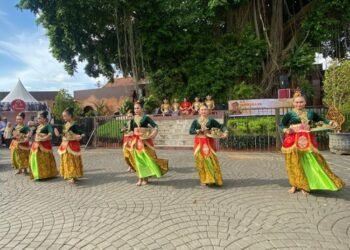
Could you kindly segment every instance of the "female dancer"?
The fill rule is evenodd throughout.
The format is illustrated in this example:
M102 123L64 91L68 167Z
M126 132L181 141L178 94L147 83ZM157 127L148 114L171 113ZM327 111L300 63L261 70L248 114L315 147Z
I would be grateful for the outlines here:
M29 168L29 160L30 146L29 141L31 134L29 127L24 125L25 113L21 111L16 117L16 125L14 128L12 141L10 145L11 153L11 161L14 168L18 170L15 174L21 174L19 173L27 174L27 168Z
M129 110L127 113L127 117L128 121L126 122L124 127L122 130L123 134L124 132L123 139L123 154L125 161L127 164L129 166L127 171L130 172L134 172L136 171L134 166L135 166L132 147L133 136L133 132L131 129L131 121L133 118L133 111Z
M58 150L60 157L60 175L66 180L73 184L83 175L83 167L82 163L80 145L80 141L82 138L82 132L78 125L74 122L73 117L74 108L68 108L63 111L62 115L65 122L64 128L63 129L62 142ZM55 136L61 136L58 130L55 128Z
M208 108L205 104L201 104L199 111L199 118L193 121L190 130L190 134L195 135L194 144L194 153L196 162L196 166L199 176L201 185L204 186L210 184L215 184L218 186L222 186L223 184L222 176L218 159L216 153L215 143L213 138L208 137L207 135L217 129L223 132L222 137L223 138L227 137L227 132L226 128L214 119L208 117L209 112Z
M156 123L148 116L143 114L143 110L142 106L140 102L136 102L134 106L134 111L135 115L132 121L130 127L133 132L134 130L133 151L136 171L139 178L136 184L137 186L146 185L148 184L148 177L155 176L159 178L167 172L168 168L168 160L158 159L154 148L153 139L157 134L158 127ZM143 131L150 128L150 126L153 130L147 139L143 139Z
M48 122L48 111L44 111L39 114L38 119L39 126L36 129L34 141L32 144L30 155L30 161L31 177L35 180L50 178L57 176L57 171L55 159L52 150L51 141L53 130L52 126Z
M317 149L317 142L315 136L310 131L310 127L309 126L311 122L323 122L332 125L332 121L328 121L321 117L313 111L304 110L306 102L300 91L296 91L293 97L293 110L284 115L279 128L285 133L285 138L283 142L282 151L285 155L285 162L290 185L292 186L288 192L295 193L299 188L305 196L311 190L329 190L336 191L342 188L344 185L343 181L331 171L326 161Z

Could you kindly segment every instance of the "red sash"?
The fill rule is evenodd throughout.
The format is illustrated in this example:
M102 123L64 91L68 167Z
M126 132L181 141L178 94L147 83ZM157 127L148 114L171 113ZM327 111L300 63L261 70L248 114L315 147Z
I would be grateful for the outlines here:
M30 145L29 141L27 142L23 142L19 143L16 139L13 139L11 142L11 143L9 148L12 149L18 148L28 150L30 150Z
M73 142L73 140L71 141L62 141L62 142L58 150L59 154L62 154L68 151L73 154L78 155L80 155L80 142L75 140Z
M194 151L197 151L199 146L199 149L202 155L206 157L210 155L211 151L217 152L215 151L217 150L216 148L214 139L202 136L196 136L194 140Z
M315 135L311 133L307 132L296 132L298 133L286 134L285 137L282 147L282 151L288 151L294 148L297 148L298 150L305 151L311 150L311 151L316 149L317 151L318 146Z
M33 142L31 147L32 151L36 152L39 147L44 151L51 151L52 149L51 141L49 140L45 141L37 141Z
M140 135L134 135L133 138L133 144L135 148L139 151L142 151L144 148L145 144L150 147L154 147L153 139L149 139L143 140Z
M133 139L134 139L134 136L132 135L124 135L123 138L123 146L127 148L131 148Z

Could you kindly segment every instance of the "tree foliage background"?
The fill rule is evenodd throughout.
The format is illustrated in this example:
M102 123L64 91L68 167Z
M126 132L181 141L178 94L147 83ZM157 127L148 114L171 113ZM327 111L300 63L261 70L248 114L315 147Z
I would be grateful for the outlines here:
M69 93L66 89L61 89L57 94L55 97L53 111L55 122L62 122L62 114L65 109L69 107L74 108L74 114L78 116L81 114L81 110L75 101L73 97Z
M150 80L152 93L159 98L165 97L204 96L210 92L219 102L229 98L235 85L243 82L254 85L265 96L271 95L278 84L280 74L286 74L296 82L304 81L312 65L315 51L343 59L349 51L350 37L350 1L346 0L212 0L136 0L132 1L120 0L76 0L72 1L58 0L20 0L17 7L27 9L38 15L37 22L46 28L53 55L60 61L65 63L66 70L71 74L75 72L79 61L87 62L85 70L88 75L96 77L102 74L112 79L119 70L126 76L130 74L137 80L146 77Z

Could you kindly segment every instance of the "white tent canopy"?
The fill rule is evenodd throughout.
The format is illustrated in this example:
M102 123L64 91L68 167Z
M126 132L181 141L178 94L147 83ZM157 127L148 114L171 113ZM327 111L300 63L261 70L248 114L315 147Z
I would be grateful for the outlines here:
M38 102L25 88L20 80L18 80L17 84L15 87L1 102L11 102L16 99L20 99L27 103L38 103Z

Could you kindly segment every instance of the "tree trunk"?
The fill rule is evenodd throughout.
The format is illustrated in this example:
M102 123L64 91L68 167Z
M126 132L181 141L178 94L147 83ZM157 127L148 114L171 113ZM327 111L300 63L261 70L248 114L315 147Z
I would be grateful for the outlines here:
M266 71L262 78L262 85L264 88L264 95L268 95L272 93L271 92L274 86L277 82L277 75L280 71L282 63L281 57L283 48L283 0L272 0L271 5L272 3L272 14L270 22L270 29L268 35L269 52L269 56L266 63Z
M122 64L121 53L120 44L119 27L118 12L117 5L116 3L115 10L115 25L116 29L117 43L118 56L119 68L121 70L124 76L124 69Z

